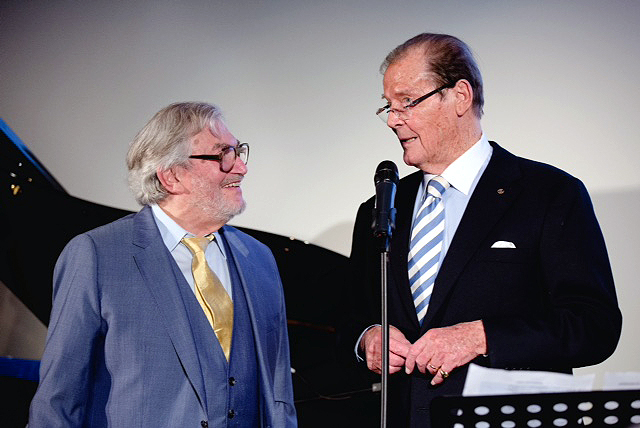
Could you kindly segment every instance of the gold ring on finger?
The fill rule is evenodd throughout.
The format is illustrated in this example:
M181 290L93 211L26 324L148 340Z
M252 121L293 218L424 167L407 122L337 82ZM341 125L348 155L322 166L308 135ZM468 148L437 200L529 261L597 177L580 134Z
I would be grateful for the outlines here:
M441 375L443 379L445 379L449 377L449 373L441 369L439 370Z

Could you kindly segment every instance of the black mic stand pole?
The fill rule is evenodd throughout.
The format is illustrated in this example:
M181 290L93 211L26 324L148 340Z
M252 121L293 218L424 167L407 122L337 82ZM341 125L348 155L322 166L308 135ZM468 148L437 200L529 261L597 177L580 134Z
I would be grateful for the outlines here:
M389 327L387 315L387 270L389 261L388 258L388 250L386 249L381 252L381 294L382 298L381 302L382 336L382 357L381 392L381 428L386 428L387 412L388 381L389 371Z
M379 236L380 244L381 292L381 306L382 350L381 387L381 420L380 424L381 428L386 428L387 416L388 381L389 373L389 326L387 312L387 294L388 270L389 260L388 256L390 233L393 226L389 228L389 233ZM395 214L395 209L393 209L391 221L393 225Z

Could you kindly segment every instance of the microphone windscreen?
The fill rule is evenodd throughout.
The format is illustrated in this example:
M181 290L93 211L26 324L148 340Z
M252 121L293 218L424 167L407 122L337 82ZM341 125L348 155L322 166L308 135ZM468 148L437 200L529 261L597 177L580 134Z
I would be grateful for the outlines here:
M374 183L376 186L379 182L384 181L395 183L397 183L399 179L397 166L394 162L389 160L385 160L380 163L376 169L374 177Z

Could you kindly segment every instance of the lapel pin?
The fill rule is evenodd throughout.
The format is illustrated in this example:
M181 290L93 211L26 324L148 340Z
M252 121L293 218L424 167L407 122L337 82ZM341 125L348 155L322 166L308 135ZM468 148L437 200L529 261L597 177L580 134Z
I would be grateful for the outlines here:
M503 188L499 188L498 190L497 188L497 192L499 195L503 195L505 192L505 190Z

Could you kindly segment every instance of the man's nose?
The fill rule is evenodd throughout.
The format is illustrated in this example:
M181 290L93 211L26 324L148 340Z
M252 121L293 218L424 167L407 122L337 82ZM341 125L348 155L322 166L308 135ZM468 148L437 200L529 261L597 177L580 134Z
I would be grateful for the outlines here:
M229 172L244 175L247 173L248 169L246 165L240 158L241 157L236 157L234 165L231 171Z
M392 109L389 113L387 120L387 126L391 128L394 128L400 125L404 124L404 120L400 118L398 114L393 110Z

